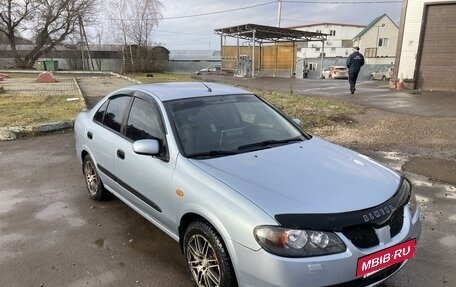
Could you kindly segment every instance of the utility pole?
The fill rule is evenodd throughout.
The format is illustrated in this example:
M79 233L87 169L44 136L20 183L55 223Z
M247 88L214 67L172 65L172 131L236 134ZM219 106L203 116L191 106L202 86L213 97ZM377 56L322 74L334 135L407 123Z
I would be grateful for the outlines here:
M281 19L282 4L282 0L278 0L278 9L277 22L276 27L280 27Z

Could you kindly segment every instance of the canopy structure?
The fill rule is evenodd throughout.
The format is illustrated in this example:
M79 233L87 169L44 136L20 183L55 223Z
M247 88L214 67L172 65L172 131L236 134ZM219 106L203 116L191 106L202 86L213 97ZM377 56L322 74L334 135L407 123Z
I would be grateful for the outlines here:
M258 41L281 42L294 42L319 41L323 41L327 40L327 34L305 31L296 30L292 29L269 26L254 24L246 24L242 25L225 28L215 29L215 33L223 36L238 37L242 39Z
M262 43L293 43L293 54L292 58L294 62L295 47L295 42L302 42L321 41L323 44L322 57L321 61L323 60L324 52L324 44L327 39L328 34L284 28L269 26L254 24L244 24L242 25L234 26L225 28L215 29L215 33L221 35L221 50L223 50L223 38L227 36L237 38L237 46L239 50L239 39L248 40L253 42L251 56L252 54L252 63L251 76L255 78L255 46L258 42L261 50ZM238 53L237 58L238 65L239 67L239 51ZM294 67L294 63L292 65L292 70ZM261 63L259 68L261 71Z

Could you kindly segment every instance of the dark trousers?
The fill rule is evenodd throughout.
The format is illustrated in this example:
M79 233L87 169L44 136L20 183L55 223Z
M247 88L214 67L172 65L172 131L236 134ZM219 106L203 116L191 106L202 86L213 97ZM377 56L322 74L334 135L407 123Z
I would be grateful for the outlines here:
M358 72L354 73L356 72L349 72L349 77L350 91L353 93L355 90L355 88L358 76Z

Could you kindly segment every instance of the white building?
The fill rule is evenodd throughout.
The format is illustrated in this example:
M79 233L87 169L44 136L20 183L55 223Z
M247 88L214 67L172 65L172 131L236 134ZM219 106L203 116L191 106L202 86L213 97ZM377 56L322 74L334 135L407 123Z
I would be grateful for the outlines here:
M360 47L360 52L364 55L367 64L382 64L393 65L395 61L399 29L397 25L393 22L387 14L383 14L375 19L357 35L353 37L353 44Z
M400 34L397 52L396 65L398 67L397 78L403 77L407 87L428 90L435 90L456 91L456 81L454 81L454 67L456 67L456 2L453 0L404 0L401 17Z
M367 26L359 25L328 23L320 23L318 24L313 24L300 26L290 27L292 29L314 32L318 32L328 34L326 42L316 41L318 42L306 42L298 46L298 58L320 58L324 46L324 54L325 58L332 57L347 57L352 51L353 43L352 38L363 30Z

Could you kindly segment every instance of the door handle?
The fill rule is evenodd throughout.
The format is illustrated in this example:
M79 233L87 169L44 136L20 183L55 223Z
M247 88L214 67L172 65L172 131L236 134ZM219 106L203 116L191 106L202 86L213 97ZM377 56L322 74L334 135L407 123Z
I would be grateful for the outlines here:
M117 149L117 157L123 160L125 159L125 152L119 149L118 151Z
M87 132L87 136L90 140L91 138L92 140L93 136L92 132Z

